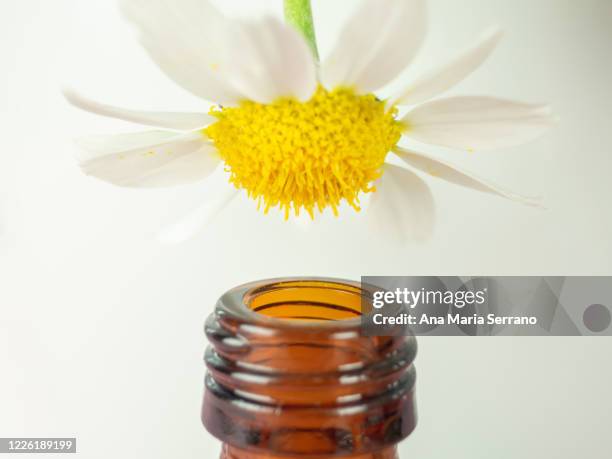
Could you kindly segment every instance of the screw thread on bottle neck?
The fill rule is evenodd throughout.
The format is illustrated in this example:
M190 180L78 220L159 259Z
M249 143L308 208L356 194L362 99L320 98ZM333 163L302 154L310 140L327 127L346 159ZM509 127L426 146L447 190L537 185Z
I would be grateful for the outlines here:
M325 459L340 456L347 459L396 459L395 446L412 432L416 424L416 413L414 400L416 340L413 336L398 335L387 337L367 336L361 326L362 301L369 301L366 292L357 284L344 281L309 279L290 279L252 284L232 290L220 299L214 313L207 321L206 332L211 344L205 358L208 369L202 419L207 429L224 443L224 459Z
M255 453L239 449L226 444L223 444L221 459L337 459L338 456L334 455L322 456L316 456L316 458L310 458L302 456L283 456L271 455L267 453ZM354 456L342 456L342 459L398 459L397 448L394 446L379 452L362 454Z

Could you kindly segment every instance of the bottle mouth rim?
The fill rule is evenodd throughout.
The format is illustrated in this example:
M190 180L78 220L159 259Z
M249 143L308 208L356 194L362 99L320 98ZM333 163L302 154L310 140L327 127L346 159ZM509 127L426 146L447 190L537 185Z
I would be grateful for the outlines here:
M368 288L359 282L337 278L315 277L289 277L263 280L241 285L227 292L218 299L216 312L229 316L235 319L247 321L250 325L277 329L326 330L353 330L361 326L363 318L362 307L358 310L354 307L348 309L344 304L324 303L318 303L310 298L301 299L297 293L300 288L307 289L312 293L313 290L333 290L348 299L354 304L356 300L362 305L370 300L371 294ZM275 317L259 312L263 308L254 308L253 304L264 302L264 307L267 295L271 301L272 293L283 291L294 290L296 294L296 301L315 305L336 309L354 317L347 318L313 320L297 320Z

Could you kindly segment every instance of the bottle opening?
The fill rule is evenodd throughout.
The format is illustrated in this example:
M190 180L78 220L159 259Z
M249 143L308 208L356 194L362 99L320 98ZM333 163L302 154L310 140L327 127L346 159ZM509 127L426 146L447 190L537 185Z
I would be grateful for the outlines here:
M281 320L309 322L321 322L351 320L358 318L362 315L362 300L363 292L359 287L343 283L328 281L291 281L272 284L257 288L247 293L244 302L249 309L265 316Z

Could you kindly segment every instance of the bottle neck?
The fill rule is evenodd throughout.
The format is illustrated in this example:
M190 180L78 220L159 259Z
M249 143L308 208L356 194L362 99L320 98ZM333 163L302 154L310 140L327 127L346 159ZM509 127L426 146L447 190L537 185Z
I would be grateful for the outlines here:
M324 459L340 457L348 459L396 459L395 446L412 432L416 425L416 412L414 398L416 340L411 336L398 335L385 337L368 336L361 326L362 301L369 299L360 286L348 282L297 279L254 284L235 289L222 297L205 327L210 344L205 358L208 369L202 419L207 430L225 444L223 459Z
M309 458L304 456L283 456L271 455L267 453L256 453L243 450L224 444L223 447L220 459L338 459L338 456L318 456ZM343 456L342 459L398 459L397 451L397 447L390 447L379 452L353 456Z

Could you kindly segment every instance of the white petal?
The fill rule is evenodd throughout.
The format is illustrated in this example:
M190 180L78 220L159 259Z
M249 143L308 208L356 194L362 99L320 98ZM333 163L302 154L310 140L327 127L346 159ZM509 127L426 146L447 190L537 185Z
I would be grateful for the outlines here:
M232 57L229 72L232 83L236 87L250 99L262 103L270 103L282 97L294 97L302 101L310 99L317 87L316 66L312 52L303 38L296 30L272 17L268 17L256 22L236 24L230 39L229 51Z
M455 97L437 100L423 104L407 114L403 120L407 126L405 133L407 137L426 143L468 150L485 150L515 146L537 138L556 122L548 106L533 105L487 97Z
M398 76L414 58L421 46L426 33L427 21L426 0L365 0L360 8L345 26L333 51L323 64L322 69L323 84L330 89L340 86L354 87L362 93L369 93L384 86Z
M181 221L164 229L162 229L158 235L158 240L163 243L170 244L177 244L191 239L204 229L238 194L238 190L232 187L221 191L214 196L209 196L206 202L196 209Z
M79 148L78 161L84 162L106 156L136 149L143 148L147 148L152 145L162 144L170 141L178 136L175 132L156 130L154 131L148 131L124 134L92 136L77 139L76 143Z
M151 57L170 78L193 94L210 101L227 104L237 103L244 96L230 84L227 75L227 34L231 23L206 0L120 0L123 13L128 20L135 25L139 33L141 42Z
M478 191L496 195L531 206L537 207L541 207L536 198L523 196L508 190L502 188L471 173L466 172L455 166L445 161L420 153L396 147L394 151L400 158L410 166L415 168L432 176L460 186Z
M190 183L202 180L212 173L220 161L214 146L206 141L200 132L177 135L171 132L153 131L149 132L111 136L91 137L76 141L83 151L79 163L85 173L116 185L127 187L166 187Z
M427 184L413 172L404 168L389 164L385 164L384 176L376 183L377 190L372 197L367 216L369 223L376 231L401 242L411 240L421 241L427 239L433 231L435 220L435 209L433 197Z
M63 94L70 103L79 108L100 115L146 125L170 129L185 130L192 130L204 127L215 122L215 118L207 114L201 113L150 112L146 111L138 111L115 107L94 101L83 96L71 89L64 89Z
M498 28L493 28L484 34L477 44L465 50L457 56L451 61L414 82L398 97L393 100L389 105L413 105L418 104L437 96L451 88L459 83L481 66L494 50L503 36L503 32Z

